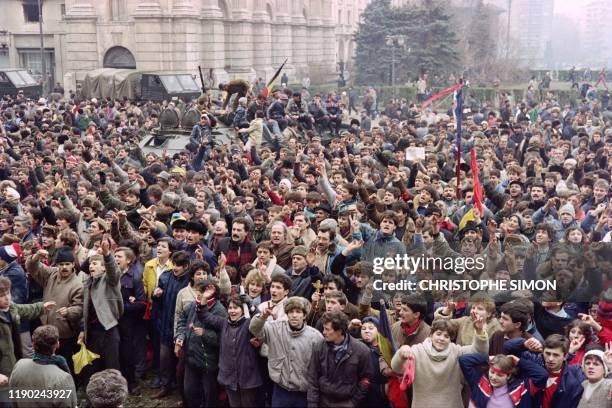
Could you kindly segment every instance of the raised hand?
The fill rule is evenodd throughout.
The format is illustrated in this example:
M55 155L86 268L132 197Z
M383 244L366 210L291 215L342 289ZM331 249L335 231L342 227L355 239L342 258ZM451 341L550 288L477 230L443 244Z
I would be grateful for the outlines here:
M612 342L607 342L605 345L605 362L608 368L608 370L612 369Z
M476 332L476 333L481 334L485 334L485 320L483 316L479 315L475 315L474 318L473 325Z
M102 237L101 246L102 254L105 258L106 257L111 255L111 246L110 237L108 234L104 234L103 239Z
M203 250L201 246L198 246L196 250L195 251L195 258L198 260L203 260Z
M586 339L584 335L580 335L579 337L573 339L570 344L569 351L571 353L576 353L581 348L584 343Z
M218 265L220 269L224 269L227 264L227 260L225 254L222 252L221 252L218 258Z

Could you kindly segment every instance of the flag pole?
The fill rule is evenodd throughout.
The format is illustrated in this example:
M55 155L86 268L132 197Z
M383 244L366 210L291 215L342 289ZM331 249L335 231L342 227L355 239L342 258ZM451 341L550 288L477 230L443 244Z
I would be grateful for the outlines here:
M463 91L463 79L459 78L458 86L455 92L454 114L456 123L456 148L457 152L456 171L455 173L456 177L456 198L459 199L461 198L461 188L460 184L461 166L461 148L462 126L463 100L462 89Z

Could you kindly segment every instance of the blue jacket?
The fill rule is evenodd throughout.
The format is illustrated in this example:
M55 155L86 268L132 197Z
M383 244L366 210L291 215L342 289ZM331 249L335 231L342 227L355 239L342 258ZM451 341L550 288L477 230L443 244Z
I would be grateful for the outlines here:
M143 318L146 308L146 296L144 291L143 278L143 269L141 264L138 262L130 266L126 272L122 274L120 279L122 296L124 305L124 313L121 320L131 319L139 320ZM129 299L132 295L135 299L134 303L130 303Z
M548 375L547 371L542 367L531 360L522 358L518 362L519 375L511 379L508 385L508 393L515 407L522 408L528 408L540 406L534 404L537 393L546 386ZM489 358L488 354L478 353L462 355L459 359L459 363L465 377L471 387L471 402L470 406L474 406L478 408L486 408L489 400L493 393L493 388L488 378L486 369L481 368L488 365Z
M578 404L581 398L583 391L582 383L586 378L580 365L569 365L564 362L563 370L559 384L554 394L550 406L556 408L575 408ZM529 352L525 352L521 355L521 359L528 359L537 363L544 368L544 361L542 355ZM542 406L544 395L544 390L541 390L536 397L534 406L538 407Z
M176 276L173 271L169 270L162 273L159 278L157 287L161 288L163 292L159 298L153 297L154 301L157 305L158 312L157 319L157 328L159 332L161 342L168 346L172 346L174 338L174 321L177 295L180 290L189 284L189 273L186 272L179 276Z
M11 282L11 289L12 303L21 304L27 303L28 297L28 288L26 275L22 267L17 261L13 261L2 270L0 270L0 275L8 278Z
M557 243L563 239L565 232L565 230L571 227L578 226L577 222L574 220L567 224L562 223L561 219L557 219L557 211L554 209L549 210L547 214L544 211L544 207L540 207L533 215L533 221L534 225L541 223L551 224L555 232L555 236Z

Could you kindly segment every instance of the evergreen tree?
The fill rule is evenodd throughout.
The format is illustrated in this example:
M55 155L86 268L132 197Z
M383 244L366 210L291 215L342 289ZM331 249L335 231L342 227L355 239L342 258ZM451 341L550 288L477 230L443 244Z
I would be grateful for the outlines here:
M395 75L397 84L404 83L424 72L444 74L455 70L458 62L457 40L454 29L446 12L444 3L439 0L424 0L421 5L414 7L391 8L389 0L374 0L364 10L363 19L355 36L356 46L356 81L362 84L390 84L393 49L395 47ZM405 46L387 44L387 36L400 34L405 36Z
M385 67L391 64L391 54L386 52L385 38L389 33L389 27L387 19L391 13L390 0L373 0L366 8L363 13L363 19L355 36L356 48L356 58L355 56L357 70L356 77L357 82L363 84L379 84L385 82L386 72Z
M410 29L414 43L411 53L411 57L420 74L426 72L433 74L445 74L456 70L458 62L457 40L454 28L451 23L450 17L446 11L444 2L437 0L425 0L414 11L413 23Z

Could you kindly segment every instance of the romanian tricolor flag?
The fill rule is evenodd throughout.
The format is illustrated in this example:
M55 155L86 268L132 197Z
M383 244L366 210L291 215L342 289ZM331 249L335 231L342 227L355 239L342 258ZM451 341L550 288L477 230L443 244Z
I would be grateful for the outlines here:
M382 355L386 362L390 365L392 358L396 351L396 346L393 340L390 321L389 322L384 300L381 300L380 313L380 325L378 335L378 344Z
M274 84L276 80L280 74L285 65L288 60L288 57L277 70L273 77L271 79L266 86L266 87L262 92L263 96L264 95L267 99L271 93L274 86Z
M389 321L384 300L381 300L380 315L380 321L377 340L381 355L390 367L391 360L397 349L394 343L391 330L391 325ZM394 408L408 408L408 403L405 391L401 389L400 379L396 377L389 377L388 382L389 388L388 393L388 397Z

